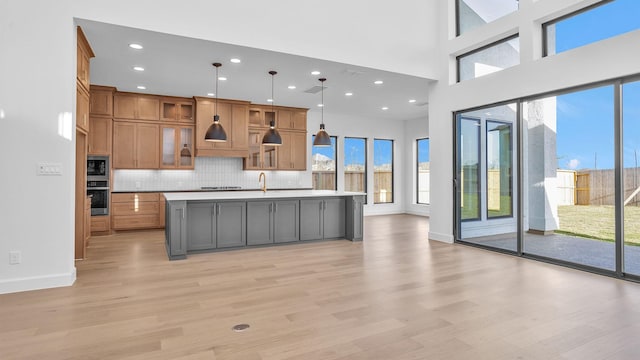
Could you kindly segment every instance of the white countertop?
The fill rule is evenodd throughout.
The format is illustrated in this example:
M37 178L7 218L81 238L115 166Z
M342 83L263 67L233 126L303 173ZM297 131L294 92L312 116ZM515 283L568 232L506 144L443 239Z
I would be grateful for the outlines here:
M267 192L245 191L227 191L205 192L177 192L163 193L167 201L213 200L256 200L282 198L297 198L320 197L331 197L365 195L367 193L355 192L350 192L326 190L268 190Z

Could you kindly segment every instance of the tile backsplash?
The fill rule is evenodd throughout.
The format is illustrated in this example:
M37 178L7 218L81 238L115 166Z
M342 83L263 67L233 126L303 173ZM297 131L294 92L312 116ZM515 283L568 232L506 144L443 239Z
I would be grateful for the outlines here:
M245 189L256 189L260 187L258 181L260 171L246 171L242 169L242 159L237 158L196 157L194 170L113 170L112 191L160 191L183 190L195 190L205 186L239 186ZM307 171L265 171L267 178L267 187L272 189L283 188L312 188L311 174Z

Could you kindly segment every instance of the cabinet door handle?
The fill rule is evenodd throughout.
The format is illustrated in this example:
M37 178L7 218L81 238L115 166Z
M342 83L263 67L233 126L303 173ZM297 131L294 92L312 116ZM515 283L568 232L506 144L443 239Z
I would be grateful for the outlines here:
M277 203L274 203L274 213L277 213Z
M319 210L322 211L323 209L323 201L320 201L319 206Z
M217 206L217 215L219 216L221 213L221 206L219 203Z
M270 203L269 206L268 210L269 209L268 211L271 213L272 211L272 203Z

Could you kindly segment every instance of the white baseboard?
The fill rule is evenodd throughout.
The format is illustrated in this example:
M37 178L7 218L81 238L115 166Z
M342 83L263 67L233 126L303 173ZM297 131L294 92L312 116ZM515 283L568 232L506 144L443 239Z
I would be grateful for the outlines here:
M431 216L430 215L428 212L426 214L424 211L420 211L406 210L405 213L408 214L420 216L427 217L427 218Z
M76 270L74 266L72 273L56 274L33 277L23 278L4 280L0 281L0 294L4 294L27 291L51 288L70 286L76 281Z
M455 241L452 234L446 234L438 233L430 231L428 235L429 240L433 240L451 244Z

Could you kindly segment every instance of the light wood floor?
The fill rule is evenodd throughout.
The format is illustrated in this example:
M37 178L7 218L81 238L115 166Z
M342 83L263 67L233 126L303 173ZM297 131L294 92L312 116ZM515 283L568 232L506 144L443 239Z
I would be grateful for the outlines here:
M365 243L336 241L193 255L186 260L169 262L165 255L162 231L127 233L91 239L87 260L77 263L78 279L73 287L0 295L0 359L418 359L640 359L640 284L633 283L459 245L450 245L427 241L428 219L407 215L366 217ZM240 322L252 325L246 332L238 333L230 329Z

